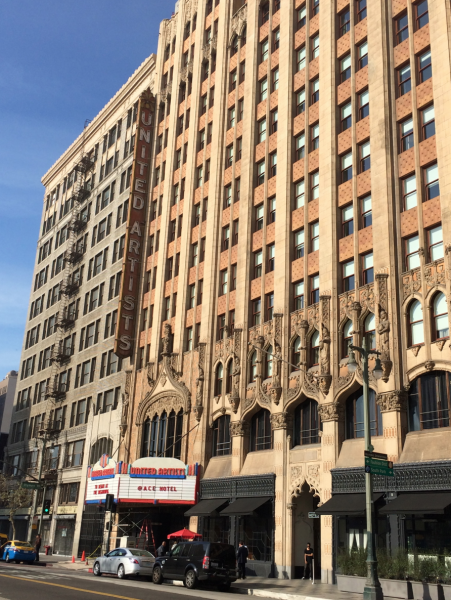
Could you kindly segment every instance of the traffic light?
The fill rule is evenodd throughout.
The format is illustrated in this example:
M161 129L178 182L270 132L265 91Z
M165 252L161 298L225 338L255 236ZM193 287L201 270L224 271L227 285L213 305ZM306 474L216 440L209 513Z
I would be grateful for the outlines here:
M44 509L43 514L47 515L50 513L51 501L50 499L45 499L44 502Z
M112 494L106 494L105 499L105 511L108 511L115 512L116 508L116 506L114 502L114 495Z

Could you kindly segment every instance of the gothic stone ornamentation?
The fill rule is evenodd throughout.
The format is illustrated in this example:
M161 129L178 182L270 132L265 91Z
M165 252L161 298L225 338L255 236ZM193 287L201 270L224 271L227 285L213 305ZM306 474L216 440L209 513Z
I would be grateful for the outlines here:
M305 476L304 474L304 470L302 466L296 466L291 468L291 475L290 492L292 497L298 497L302 492L302 488L306 482L310 489L310 493L319 498L321 497L320 476L320 466L316 463L307 465Z
M415 346L411 347L411 350L416 358L422 346L420 345Z
M337 402L331 402L333 403L321 404L318 405L318 413L322 422L331 421L339 421L344 412L344 407Z
M341 295L339 299L340 315L340 322L347 317L352 319L352 307L355 300L355 292L353 291L351 292L347 292Z
M280 413L273 413L270 418L272 427L273 430L278 429L287 429L291 425L292 421L291 415L285 411Z
M247 4L245 4L233 15L231 23L231 30L230 41L229 45L231 45L235 35L241 36L244 27L247 20Z
M419 269L413 270L403 276L403 301L413 294L421 291L422 285L421 278L421 274Z
M230 425L230 435L233 437L241 437L247 434L249 430L249 423L246 421L240 420L242 421L231 422Z
M194 408L194 413L197 420L199 422L202 415L203 409L203 398L204 376L205 347L205 343L200 343L198 350L198 377L196 380L196 400Z
M428 290L436 286L445 286L445 271L444 260L442 259L425 268L425 279L427 284Z
M172 410L177 414L181 409L185 410L185 403L183 398L178 395L174 395L170 392L163 392L158 394L155 399L145 399L139 407L136 422L136 426L141 426L147 417L152 418L155 414L160 415L165 411L169 415Z
M305 322L307 328L308 330L308 322L304 320L304 310L300 310L291 314L291 322L290 337L291 339L294 335L301 336L301 330Z
M375 311L375 301L374 284L369 284L364 287L360 289L360 304L362 308L374 313Z
M426 370L428 371L432 371L433 370L435 366L435 362L433 361L426 361L424 365Z
M163 356L172 354L171 353L172 339L172 329L170 324L169 323L165 323L163 328L164 334L162 338L162 348L163 346L162 354Z
M318 382L319 388L323 395L326 396L328 395L332 381L332 375L320 375L318 378Z
M406 410L407 398L407 393L402 390L395 390L390 392L381 393L377 395L377 404L381 407L381 412L402 411Z

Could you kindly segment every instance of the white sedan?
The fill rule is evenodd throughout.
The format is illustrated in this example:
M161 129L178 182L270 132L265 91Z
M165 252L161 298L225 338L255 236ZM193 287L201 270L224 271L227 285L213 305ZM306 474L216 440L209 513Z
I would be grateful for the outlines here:
M155 558L149 551L133 548L118 548L96 559L93 568L93 574L97 576L104 574L115 574L121 579L131 575L138 575L151 577L155 560Z

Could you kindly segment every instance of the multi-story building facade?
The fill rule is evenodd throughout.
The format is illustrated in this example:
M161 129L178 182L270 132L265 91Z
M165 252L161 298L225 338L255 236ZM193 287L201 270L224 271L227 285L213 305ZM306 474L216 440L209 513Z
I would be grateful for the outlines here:
M107 487L95 488L95 478L130 478L197 463L186 477L200 476L196 505L188 508L177 485L165 487L165 502L155 496L155 486L139 485L140 498L123 504L117 482L108 484L119 501L110 542L150 530L155 542L185 523L211 540L245 541L250 551L249 572L294 578L302 574L305 543L312 542L322 580L332 582L337 550L365 544L362 370L348 371L349 343L363 344L381 353L382 378L369 377L373 446L395 462L395 478L375 478L379 545L446 548L443 534L450 526L446 491L450 493L449 412L449 200L451 171L446 147L450 82L449 30L450 6L444 1L289 0L262 2L180 0L171 19L161 24L153 87L154 130L148 138L149 113L140 110L140 140L153 146L143 154L134 176L131 197L136 210L146 205L145 236L140 225L144 218L130 214L123 267L128 282L122 284L115 350L132 368L126 377L114 467L106 460L90 472L90 502ZM133 260L142 262L138 292ZM88 460L92 468L100 453ZM423 519L433 506L433 518Z
M19 537L33 535L37 529L35 514L40 514L44 494L51 502L51 511L42 525L43 543L51 545L55 553L69 555L77 552L80 537L91 537L93 524L84 506L87 465L98 460L105 453L117 455L122 397L129 361L120 359L113 351L118 306L135 140L138 98L152 83L156 57L150 55L91 123L86 123L82 134L41 179L46 190L31 293L11 428L11 436L7 450L11 474L38 478L40 471L47 487L34 495L31 508L17 511L16 531ZM8 528L9 524L2 521L2 526Z
M0 383L0 461L3 461L4 450L7 445L8 436L10 429L14 399L17 381L17 371L10 371Z

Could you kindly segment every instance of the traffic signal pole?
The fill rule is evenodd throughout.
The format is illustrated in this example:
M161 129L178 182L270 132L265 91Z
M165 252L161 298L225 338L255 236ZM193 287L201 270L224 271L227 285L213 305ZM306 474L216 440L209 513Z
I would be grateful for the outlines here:
M46 481L44 480L43 492L42 499L41 509L40 513L38 529L38 534L41 535L43 520L44 511L45 503L46 497L45 499L47 487Z
M39 470L38 478L38 482L41 483L42 474L43 470L47 437L46 431L44 434L43 441L42 451ZM38 489L34 496L31 515L32 523L33 525L33 519L36 513L37 507ZM41 517L40 524L39 524L37 533L40 534L41 532L41 527L43 511L44 508L42 503ZM44 503L46 487L44 483L43 496L43 503ZM33 531L33 527L31 525L30 536L30 543L31 541Z

